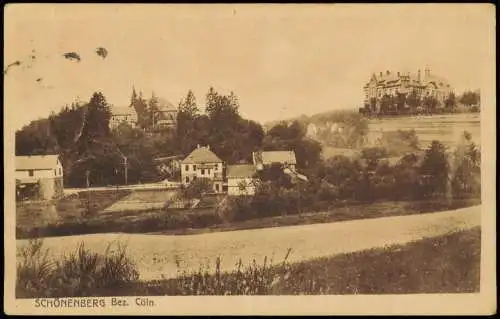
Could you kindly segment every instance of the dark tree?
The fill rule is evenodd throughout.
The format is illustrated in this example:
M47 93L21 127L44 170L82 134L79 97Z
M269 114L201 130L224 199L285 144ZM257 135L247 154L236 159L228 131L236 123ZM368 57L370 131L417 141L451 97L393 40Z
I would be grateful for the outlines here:
M422 163L419 169L419 173L421 178L421 194L423 198L441 197L446 194L448 185L449 163L447 158L445 145L438 141L433 141L429 147L425 152L425 155Z

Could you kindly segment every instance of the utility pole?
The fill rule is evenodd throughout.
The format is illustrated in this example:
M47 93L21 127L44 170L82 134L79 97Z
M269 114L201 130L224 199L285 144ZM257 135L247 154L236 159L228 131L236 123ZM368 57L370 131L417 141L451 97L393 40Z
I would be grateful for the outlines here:
M128 183L128 168L127 157L125 156L123 156L124 161L124 165L125 181L125 185L129 184Z
M90 194L89 187L90 185L89 180L89 176L90 172L87 168L86 173L86 182L87 204L87 214L90 214Z

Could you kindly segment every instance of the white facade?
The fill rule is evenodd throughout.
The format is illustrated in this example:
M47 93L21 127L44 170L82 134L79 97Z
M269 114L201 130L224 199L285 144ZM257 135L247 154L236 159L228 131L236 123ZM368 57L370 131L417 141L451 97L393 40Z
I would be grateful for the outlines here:
M228 185L228 195L234 196L249 195L255 195L256 186L259 180L255 178L228 177L227 181Z
M52 178L63 177L63 169L62 165L57 156L53 155L48 156L16 156L16 163L15 178L21 180L31 180L35 181L41 178Z
M182 185L187 186L194 180L198 178L205 178L213 181L213 190L218 193L223 191L224 175L223 168L223 161L218 158L210 149L209 146L205 147L201 147L199 146L185 158L181 163L181 181Z
M223 163L206 163L202 164L181 164L181 170L182 184L186 185L196 178L208 178L213 180L218 178L222 179L223 178L222 174L223 170Z
M134 108L132 107L114 107L112 108L111 109L111 117L109 123L110 128L113 129L117 127L122 123L126 123L132 127L136 127L138 120L138 116Z
M21 196L21 198L33 198L33 196L37 199L52 199L63 195L63 167L57 155L47 155L45 156L16 156L16 167L15 171L16 187L16 196ZM40 187L34 193L30 192L26 193L31 187L31 186L36 184Z
M20 170L16 170L15 173L15 178L24 180L27 179L33 179L35 180L41 178L47 178L62 177L63 175L62 167L58 167L60 168L48 169L42 169Z

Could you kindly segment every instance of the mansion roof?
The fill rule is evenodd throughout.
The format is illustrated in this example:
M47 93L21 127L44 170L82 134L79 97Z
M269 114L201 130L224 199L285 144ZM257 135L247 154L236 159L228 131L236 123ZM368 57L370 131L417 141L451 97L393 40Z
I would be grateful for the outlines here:
M365 84L365 88L376 85L377 86L387 87L398 86L405 84L413 86L418 86L425 87L430 84L434 84L436 88L450 88L448 81L442 77L436 75L431 73L430 70L425 70L425 72L419 75L412 74L409 72L396 72L396 73L388 71L377 74L372 74L368 83Z

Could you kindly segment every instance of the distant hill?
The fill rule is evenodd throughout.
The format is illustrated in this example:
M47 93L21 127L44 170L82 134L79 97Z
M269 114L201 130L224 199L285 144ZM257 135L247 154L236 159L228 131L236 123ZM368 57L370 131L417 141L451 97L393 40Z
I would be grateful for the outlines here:
M384 147L391 156L399 156L408 152L418 151L419 147L419 140L414 130L408 129L397 130L387 126L388 131L382 132L373 129L371 120L362 115L356 110L336 110L316 114L308 116L304 115L294 118L266 123L264 127L266 130L277 124L284 122L289 124L296 120L305 127L307 137L320 142L323 147L323 157L327 158L337 155L343 155L351 157L359 155L360 150L365 147Z
M277 124L285 122L289 124L297 120L305 128L307 137L318 141L325 147L330 147L346 149L357 149L363 145L365 137L368 131L368 121L356 110L334 110L320 113L308 116L304 115L294 118L270 122L263 125L264 129L267 130Z

